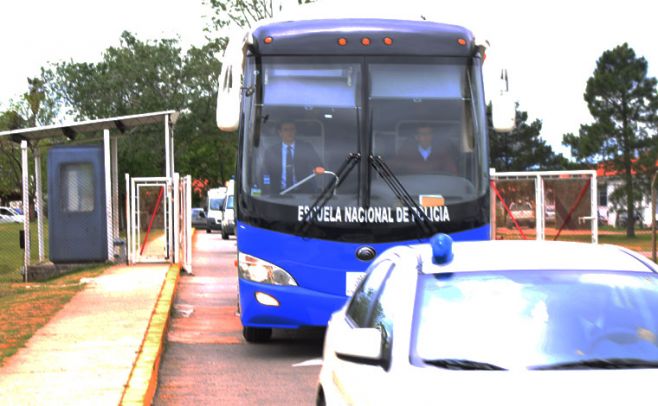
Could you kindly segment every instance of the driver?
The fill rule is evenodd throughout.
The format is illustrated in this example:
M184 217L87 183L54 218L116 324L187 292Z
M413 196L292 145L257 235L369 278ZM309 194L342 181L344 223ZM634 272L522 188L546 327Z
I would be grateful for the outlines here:
M283 121L277 127L277 132L281 140L266 150L264 161L264 174L263 178L266 185L269 181L269 189L270 193L279 193L300 181L312 173L315 167L322 166L321 160L311 144L300 140L296 140L296 126L294 122L288 121ZM315 182L308 182L294 191L305 192L313 191L316 187Z
M434 173L441 172L453 175L457 175L458 171L455 161L456 155L449 141L443 138L435 138L433 132L433 128L428 125L421 124L416 128L416 132L414 138L416 143L405 143L400 150L398 154L397 160L400 172L411 173Z

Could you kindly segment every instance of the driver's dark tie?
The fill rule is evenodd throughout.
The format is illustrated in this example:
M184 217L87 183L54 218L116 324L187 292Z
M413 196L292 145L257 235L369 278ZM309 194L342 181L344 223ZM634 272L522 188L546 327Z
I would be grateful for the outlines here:
M294 160L293 162L292 146L288 144L287 148L286 157L286 171L285 188L292 186L293 182Z

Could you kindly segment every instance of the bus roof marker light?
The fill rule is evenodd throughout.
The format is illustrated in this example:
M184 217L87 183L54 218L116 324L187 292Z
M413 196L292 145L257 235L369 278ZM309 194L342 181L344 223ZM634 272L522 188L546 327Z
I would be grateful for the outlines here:
M393 43L393 42L392 38L388 37L385 37L383 40L384 44L388 46L392 45Z
M465 46L466 44L466 40L462 38L459 38L457 41L458 44L462 46Z
M447 264L451 262L453 258L453 253L452 248L453 240L448 234L438 233L430 238L430 243L432 250L433 263L438 265L442 265Z
M265 44L271 44L273 42L273 38L270 36L266 36L268 37L265 37L263 41L264 41Z
M361 39L361 44L364 46L369 46L371 42L370 38L366 37L365 37Z
M337 42L339 46L346 46L347 44L347 40L348 39L340 37L342 38L339 38Z

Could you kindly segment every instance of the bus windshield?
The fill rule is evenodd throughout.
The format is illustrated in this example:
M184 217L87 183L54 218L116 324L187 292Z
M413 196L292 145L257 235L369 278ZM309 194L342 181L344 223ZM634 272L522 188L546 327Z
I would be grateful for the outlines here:
M318 228L339 228L342 235L367 224L369 229L380 226L389 229L413 227L413 207L403 203L398 192L386 180L386 174L371 165L372 157L378 157L432 221L443 226L443 231L456 230L466 218L474 225L473 218L481 214L475 203L486 195L486 143L486 123L480 122L484 110L479 65L476 70L468 58L404 57L295 57L263 56L257 66L252 58L249 63L256 73L253 86L255 91L247 103L248 117L245 121L241 184L248 206L243 212L244 218L276 225L283 231L291 231L309 210L317 209L312 218ZM331 193L327 203L321 207L312 206L323 191ZM338 173L352 154L358 154L358 161L342 173Z

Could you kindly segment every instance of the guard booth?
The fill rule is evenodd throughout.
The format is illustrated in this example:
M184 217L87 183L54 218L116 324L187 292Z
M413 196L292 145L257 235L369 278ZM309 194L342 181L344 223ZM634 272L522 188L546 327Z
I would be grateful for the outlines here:
M105 196L105 188L99 187L105 182L102 145L91 145L89 146L60 146L52 148L48 151L48 186L50 201L54 203L48 205L50 260L54 263L99 262L108 260L106 237L107 231Z
M177 174L174 167L173 129L179 113L174 110L58 125L0 132L0 141L19 143L21 147L23 211L34 215L27 215L21 231L24 257L22 270L25 281L31 280L30 275L44 268L60 269L72 264L102 262L126 262L130 264L145 262L166 262L179 263L188 272L192 271L191 242L191 177ZM134 130L139 126L164 124L165 173L160 177L153 178L133 177L126 172L125 200L120 201L118 145L123 138L143 136ZM47 150L47 208L45 210L41 176L41 149ZM35 217L37 254L33 256L30 220ZM102 133L102 139L82 135ZM50 141L46 147L39 143L46 139ZM32 182L35 187L31 196L29 186ZM29 165L30 154L35 164ZM44 230L48 231L47 246Z

